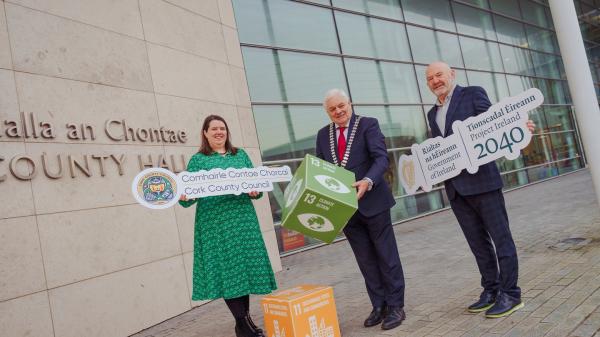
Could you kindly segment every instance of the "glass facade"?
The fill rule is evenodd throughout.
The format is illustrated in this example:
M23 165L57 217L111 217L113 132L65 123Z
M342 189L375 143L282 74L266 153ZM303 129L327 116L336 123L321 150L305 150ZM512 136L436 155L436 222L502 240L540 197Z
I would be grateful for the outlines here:
M396 164L401 154L410 152L410 146L428 138L426 114L435 101L426 84L424 72L428 63L442 59L456 69L457 84L483 86L493 102L532 87L538 87L545 96L545 104L530 115L538 127L530 144L518 160L498 160L506 188L514 188L584 167L583 157L562 61L547 2L540 0L339 0L300 1L278 0L233 0L252 105L264 164L288 164L294 171L306 153L314 153L316 132L330 121L322 107L323 93L332 88L344 89L350 95L356 113L378 118L386 139L391 165L385 177L392 188L397 204L392 210L393 221L397 222L449 206L442 186L437 186L430 192L407 196L397 178ZM575 0L595 81L600 79L600 40L598 14L599 1ZM320 242L279 227L285 184L279 184L270 196L281 254ZM599 94L600 83L596 83Z
M575 0L575 7L579 20L580 26L590 65L592 76L595 83L596 91L597 95L600 96L600 14L600 0Z

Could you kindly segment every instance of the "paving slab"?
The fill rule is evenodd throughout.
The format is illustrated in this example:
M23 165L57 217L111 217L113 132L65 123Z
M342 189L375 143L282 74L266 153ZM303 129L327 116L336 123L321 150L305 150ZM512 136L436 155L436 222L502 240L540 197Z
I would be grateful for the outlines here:
M588 170L581 170L570 174L512 191L505 194L511 228L518 250L520 265L520 284L523 289L524 309L502 319L487 319L481 314L468 314L464 308L478 297L480 290L480 279L474 259L452 212L447 210L396 225L394 229L406 278L406 321L396 329L384 331L378 327L364 328L361 323L371 310L363 281L347 241L344 241L282 258L283 270L276 275L280 290L304 283L333 285L342 335L346 337L367 337L442 336L446 337L487 336L502 337L555 336L559 337L580 336L600 336L600 214ZM139 337L233 337L234 321L221 299L193 309L132 336ZM263 322L258 296L251 296L251 310L257 323Z

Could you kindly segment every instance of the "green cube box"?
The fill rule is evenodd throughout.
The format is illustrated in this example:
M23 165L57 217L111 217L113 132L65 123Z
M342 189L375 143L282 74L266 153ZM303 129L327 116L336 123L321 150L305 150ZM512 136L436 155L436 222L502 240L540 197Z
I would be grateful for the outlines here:
M328 243L332 242L337 236L357 209L356 189L351 186L355 181L355 176L352 172L311 155L307 154L284 193L285 204L283 208L282 226Z

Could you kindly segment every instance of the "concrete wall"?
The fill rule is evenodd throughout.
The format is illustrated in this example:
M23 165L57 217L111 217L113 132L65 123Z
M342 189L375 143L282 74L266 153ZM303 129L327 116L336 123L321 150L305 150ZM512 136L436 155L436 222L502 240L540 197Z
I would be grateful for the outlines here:
M230 0L0 0L0 336L126 336L188 310L196 304L190 300L193 236L193 209L148 210L136 204L130 192L131 181L140 169L140 159L174 156L175 168L197 151L201 123L206 114L217 113L228 119L234 144L246 148L256 165L261 161L232 7ZM124 121L135 128L164 128L187 131L189 141L182 143L115 141L104 131L106 120ZM281 268L268 200L264 198L255 204L275 271ZM92 125L96 138L69 137L67 123ZM37 138L23 131L32 115L38 127ZM50 130L44 139L40 132L44 122ZM69 161L70 156L84 169Z

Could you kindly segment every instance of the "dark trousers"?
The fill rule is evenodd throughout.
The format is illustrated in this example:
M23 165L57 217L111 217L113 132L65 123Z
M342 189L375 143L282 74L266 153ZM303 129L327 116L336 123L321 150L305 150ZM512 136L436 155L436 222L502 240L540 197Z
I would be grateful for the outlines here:
M516 299L520 299L521 291L517 285L518 277L518 262L516 248L511 233L503 195L501 189L471 196L461 196L458 192L450 202L452 209L458 221L470 248L475 257L481 276L481 284L485 291L494 292L500 291Z
M346 236L354 253L361 272L365 280L367 291L373 307L381 307L386 305L403 307L405 285L403 271L391 222L390 212L387 210L371 217L366 217L358 212L350 219L344 230Z

